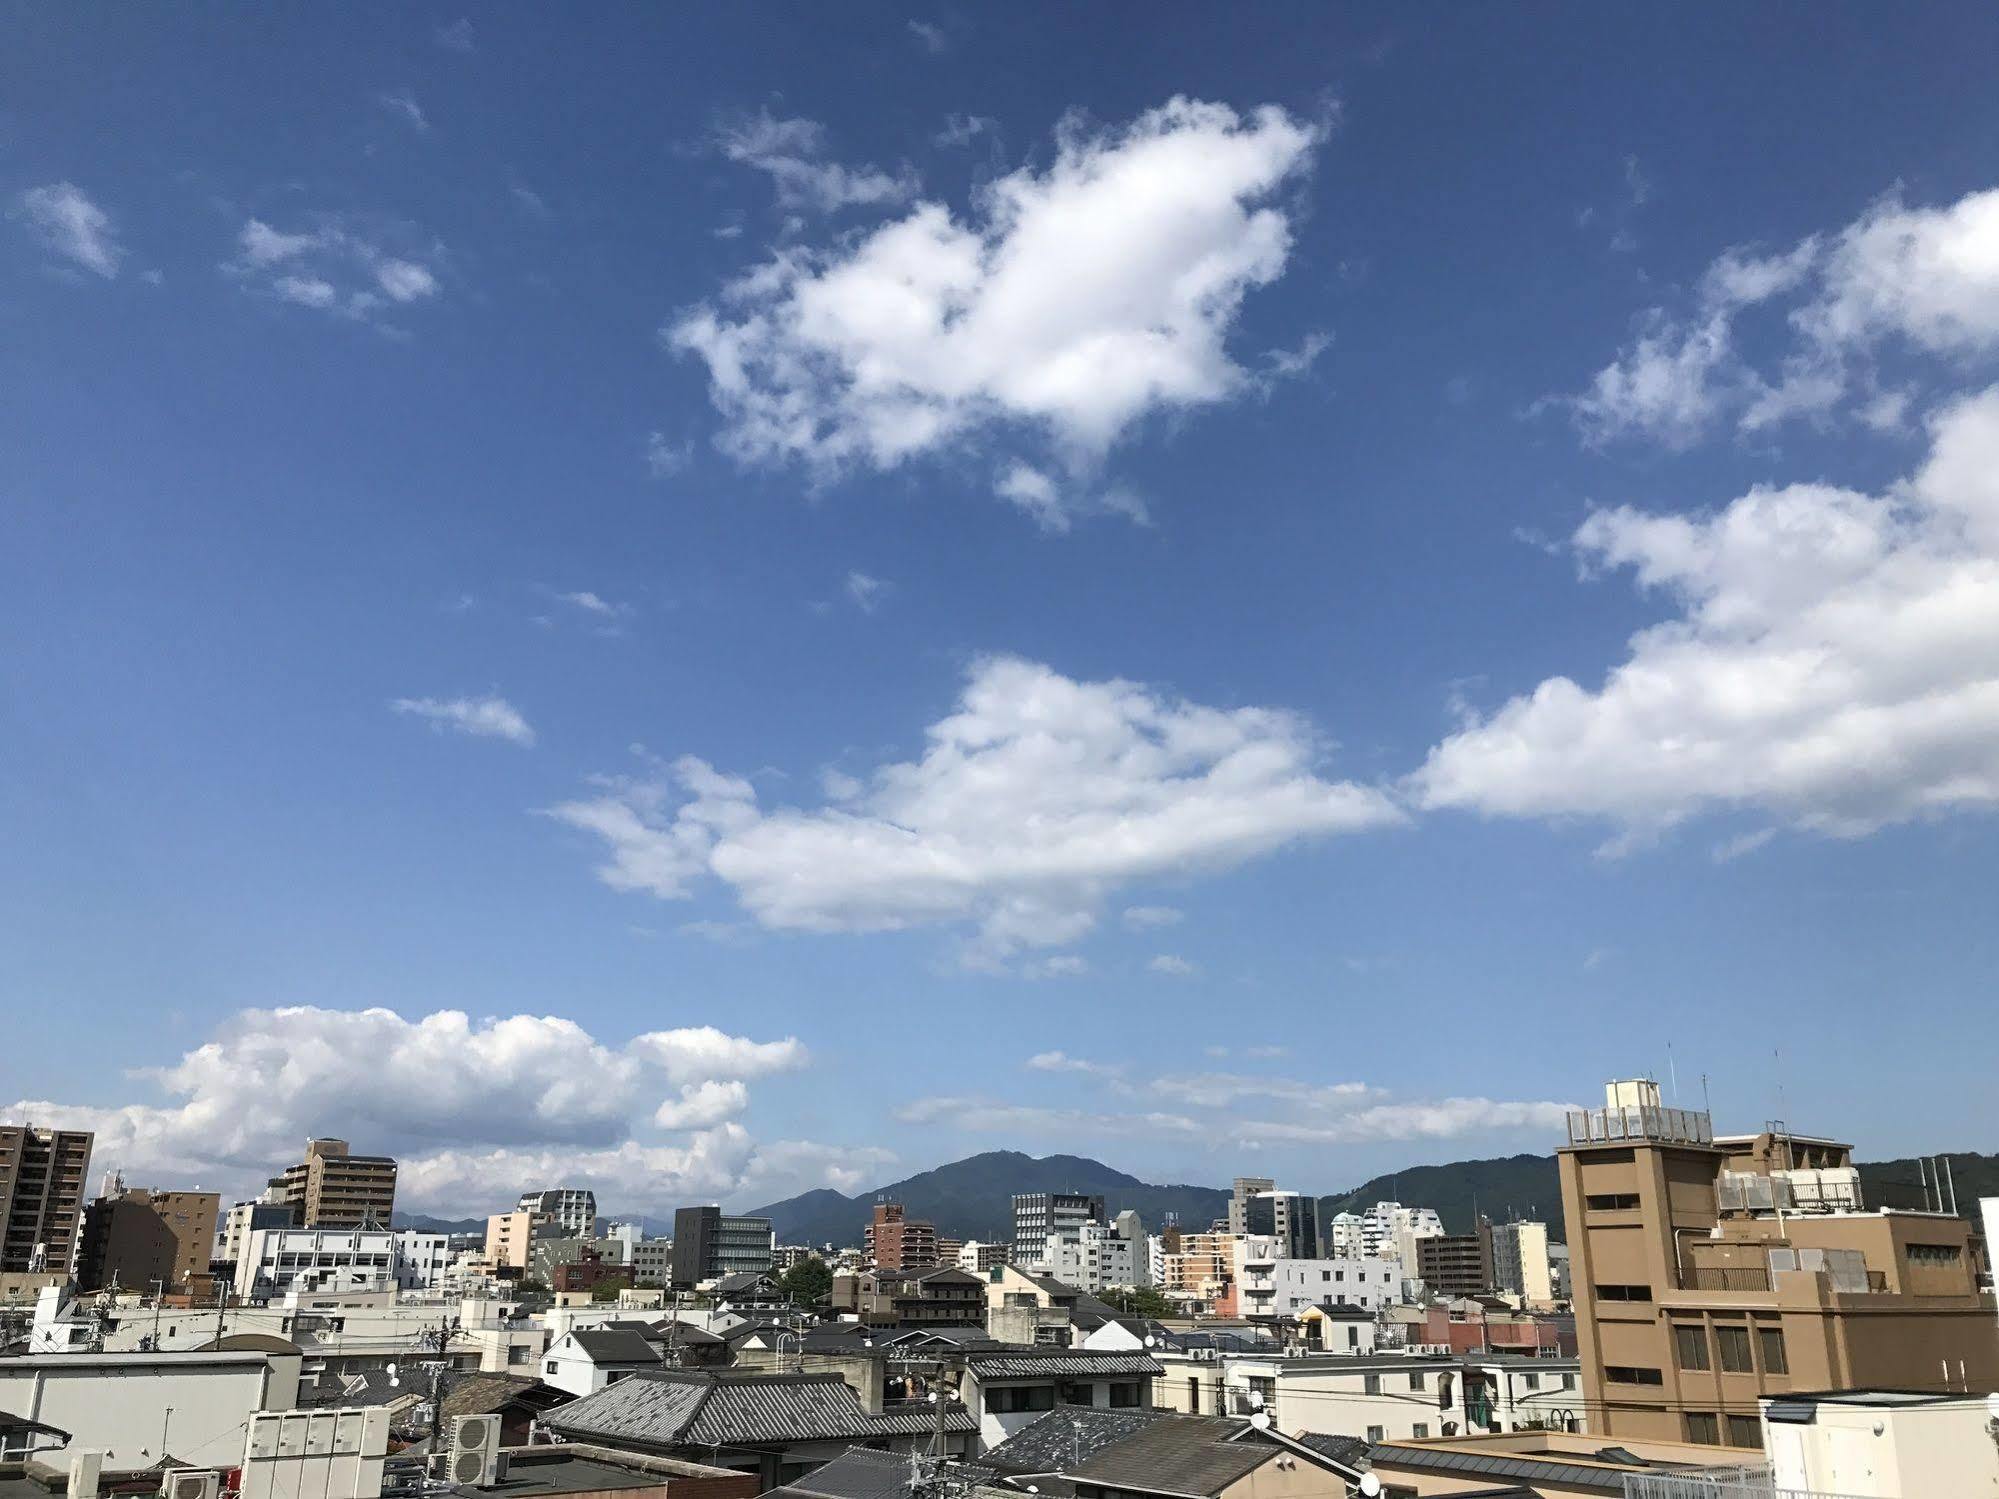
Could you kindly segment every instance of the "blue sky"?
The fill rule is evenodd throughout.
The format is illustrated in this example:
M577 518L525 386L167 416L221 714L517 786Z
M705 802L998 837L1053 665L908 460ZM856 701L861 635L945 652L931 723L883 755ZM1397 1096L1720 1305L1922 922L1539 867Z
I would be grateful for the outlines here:
M1089 1152L1152 1178L1218 1181L1250 1168L1326 1191L1404 1163L1540 1148L1606 1077L1651 1070L1744 1128L1773 1117L1847 1133L1870 1155L1999 1144L1959 1103L1987 1069L1999 746L1999 102L1988 85L1999 17L1969 8L1840 9L1287 7L1221 12L695 10L497 6L197 15L107 6L21 13L0 66L0 715L0 960L7 1115L95 1124L104 1167L237 1189L329 1131L402 1156L409 1205L480 1212L542 1176L575 1177L633 1209L867 1185L986 1147Z

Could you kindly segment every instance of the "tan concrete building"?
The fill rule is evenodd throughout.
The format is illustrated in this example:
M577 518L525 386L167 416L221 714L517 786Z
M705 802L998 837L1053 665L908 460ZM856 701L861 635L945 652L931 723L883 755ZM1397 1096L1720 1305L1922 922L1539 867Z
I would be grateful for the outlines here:
M143 1188L125 1189L120 1182L114 1190L92 1201L84 1210L77 1280L80 1289L95 1290L115 1286L140 1291L157 1284L163 1291L204 1296L212 1290L209 1267L220 1203L217 1193L157 1191Z
M1513 1433L1390 1442L1373 1447L1369 1459L1385 1499L1419 1499L1456 1495L1536 1495L1543 1499L1624 1499L1627 1478L1687 1477L1691 1493L1734 1493L1733 1488L1710 1487L1697 1481L1704 1471L1722 1483L1737 1472L1746 1455L1698 1444L1632 1439L1607 1447L1601 1437L1560 1431L1526 1431Z
M521 1210L515 1212L491 1215L487 1220L484 1259L495 1268L508 1267L524 1273L528 1270L537 1224L549 1221L535 1212Z
M1228 1232L1182 1233L1179 1253L1168 1253L1163 1256L1161 1290L1171 1295L1191 1295L1206 1301L1225 1299L1233 1288L1237 1236Z
M345 1140L321 1137L308 1142L305 1160L290 1167L274 1181L284 1202L294 1207L299 1225L306 1228L333 1228L390 1227L396 1180L396 1162L388 1157L352 1155Z
M89 1160L94 1138L92 1132L38 1129L27 1123L17 1125L0 1124L0 1272L43 1272L67 1275L73 1273Z
M1707 1113L1660 1107L1656 1083L1611 1083L1606 1109L1571 1113L1567 1142L1558 1151L1585 1397L1593 1432L1614 1437L1760 1448L1759 1398L1794 1391L1888 1387L1917 1390L1939 1388L1943 1369L1978 1390L1999 1384L1993 1298L1978 1292L1971 1225L1949 1213L1919 1209L1867 1209L1848 1144L1773 1129L1754 1136L1714 1137Z

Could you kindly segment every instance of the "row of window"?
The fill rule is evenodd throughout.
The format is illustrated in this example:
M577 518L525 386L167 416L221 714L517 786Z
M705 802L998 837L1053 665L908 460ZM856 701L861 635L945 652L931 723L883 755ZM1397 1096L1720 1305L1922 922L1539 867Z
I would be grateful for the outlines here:
M1624 1211L1637 1209L1641 1203L1637 1193L1613 1193L1611 1194L1591 1194L1586 1197L1586 1208L1590 1211Z
M1599 1301L1632 1302L1649 1303L1653 1299L1651 1287L1647 1284L1599 1284L1594 1287L1595 1298Z
M1764 1444L1758 1417L1729 1413L1725 1418L1728 1446L1756 1448ZM1687 1440L1696 1444L1717 1445L1722 1441L1722 1417L1714 1413L1688 1412L1685 1416Z
M1752 1357L1751 1328L1741 1323L1717 1322L1714 1328L1714 1348L1722 1373L1755 1373L1756 1369ZM1712 1369L1707 1329L1699 1324L1678 1323L1673 1328L1677 1364L1682 1370L1700 1372ZM1788 1375L1788 1360L1782 1328L1769 1325L1760 1325L1755 1328L1755 1343L1760 1351L1762 1372L1771 1375Z

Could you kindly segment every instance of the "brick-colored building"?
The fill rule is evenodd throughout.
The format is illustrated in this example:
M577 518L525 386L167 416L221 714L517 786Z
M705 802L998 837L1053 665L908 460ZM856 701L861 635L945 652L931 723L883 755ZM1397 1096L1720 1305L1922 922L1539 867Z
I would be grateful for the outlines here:
M931 1267L940 1264L938 1237L934 1225L927 1221L907 1218L902 1203L878 1202L873 1205L871 1220L864 1228L864 1250L875 1268L887 1270Z
M346 1140L319 1137L308 1142L305 1160L286 1169L272 1184L279 1188L282 1201L294 1207L299 1225L308 1228L336 1228L389 1227L391 1223L397 1170L395 1161L389 1157L352 1155Z
M156 1284L165 1292L204 1296L213 1288L209 1268L221 1198L215 1193L124 1189L120 1182L112 1192L91 1201L84 1211L76 1281L83 1290L117 1287L139 1291Z
M87 1170L94 1139L92 1132L40 1129L27 1122L19 1125L0 1124L0 1272L42 1272L67 1275L74 1272Z
M1999 1340L1993 1337L1994 1298L1979 1291L1971 1225L1930 1201L1918 1208L1868 1209L1848 1144L1773 1127L1754 1135L1716 1137L1706 1112L1661 1107L1656 1083L1611 1083L1606 1109L1572 1112L1559 1160L1584 1392L1594 1432L1608 1437L1759 1447L1761 1396L1832 1389L1934 1387L1946 1367L1973 1390L1999 1386Z

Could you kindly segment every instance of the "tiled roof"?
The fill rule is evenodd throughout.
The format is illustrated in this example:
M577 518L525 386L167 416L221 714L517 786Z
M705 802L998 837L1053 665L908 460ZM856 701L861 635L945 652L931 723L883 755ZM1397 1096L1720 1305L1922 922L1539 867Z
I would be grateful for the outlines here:
M535 1378L496 1373L468 1373L449 1379L441 1403L441 1416L446 1422L457 1416L495 1413L516 1402L537 1411L567 1402L570 1397Z
M571 1334L577 1347L595 1363L653 1363L658 1361L659 1354L653 1343L640 1333L607 1327L577 1329Z
M788 1499L904 1499L913 1492L913 1466L909 1454L850 1447L847 1452L774 1493ZM947 1472L958 1483L979 1483L991 1480L991 1470L983 1465L951 1463Z
M1343 1467L1356 1471L1367 1469L1370 1444L1362 1439L1344 1435L1313 1433L1301 1433L1289 1439L1322 1455Z
M1145 1408L1116 1409L1062 1405L1016 1431L1003 1442L983 1453L982 1461L1007 1473L1048 1473L1068 1471L1080 1457L1089 1457L1104 1447L1123 1440L1151 1422L1168 1417L1169 1413Z
M1597 1454L1576 1452L1570 1462L1560 1456L1544 1457L1500 1451L1470 1451L1452 1448L1382 1443L1371 1448L1371 1463L1378 1468L1385 1465L1425 1472L1518 1480L1527 1485L1616 1487L1622 1475L1633 1471L1700 1472L1702 1465L1675 1463L1650 1464L1620 1462L1607 1455L1616 1449L1607 1446Z
M1281 1453L1276 1444L1230 1440L1246 1429L1246 1424L1226 1417L1171 1416L1148 1424L1064 1470L1075 1480L1116 1488L1188 1496L1214 1496Z
M1164 1370L1150 1355L1141 1351L1008 1348L997 1350L969 1350L964 1354L972 1370L982 1379L1031 1378L1049 1376L1072 1376L1160 1375Z
M544 1424L565 1435L658 1448L680 1445L750 1445L926 1433L936 1429L935 1408L927 1402L890 1402L879 1415L865 1412L854 1390L836 1374L738 1374L687 1371L641 1375L621 1381L549 1414ZM948 1432L975 1432L978 1423L957 1401L946 1406L944 1425Z

